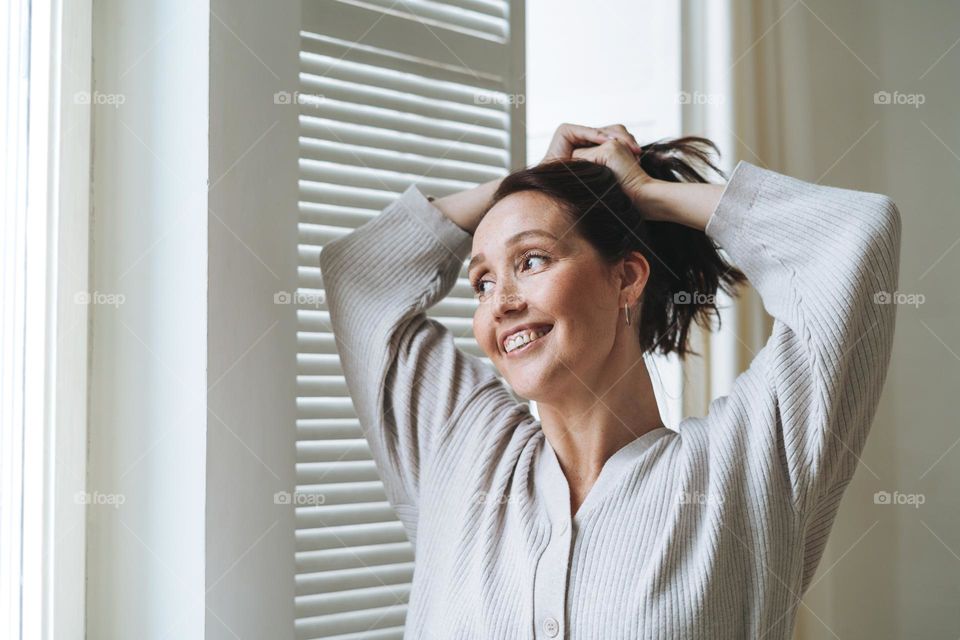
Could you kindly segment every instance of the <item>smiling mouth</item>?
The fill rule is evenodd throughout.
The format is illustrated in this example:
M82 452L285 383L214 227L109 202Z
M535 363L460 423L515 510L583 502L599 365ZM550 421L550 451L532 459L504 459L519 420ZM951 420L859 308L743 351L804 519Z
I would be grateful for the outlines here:
M510 357L526 353L532 350L539 343L547 337L552 331L554 325L551 325L544 334L540 337L524 344L510 351L506 351L506 356Z

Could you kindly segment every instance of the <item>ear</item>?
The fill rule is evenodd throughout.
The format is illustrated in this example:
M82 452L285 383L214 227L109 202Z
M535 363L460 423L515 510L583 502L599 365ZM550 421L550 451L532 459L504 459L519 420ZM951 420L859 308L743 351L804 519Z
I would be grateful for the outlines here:
M627 304L631 306L635 305L643 294L650 275L650 263L640 251L633 251L624 256L621 265L621 278L620 305Z

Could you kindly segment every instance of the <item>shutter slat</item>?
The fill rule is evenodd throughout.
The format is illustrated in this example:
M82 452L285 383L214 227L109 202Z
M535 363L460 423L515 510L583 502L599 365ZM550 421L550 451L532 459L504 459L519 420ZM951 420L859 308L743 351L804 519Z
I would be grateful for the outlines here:
M299 376L297 387L299 396L308 397L330 396L341 397L345 397L349 395L345 381L342 376Z
M331 549L359 547L358 546L406 542L406 536L402 524L398 521L385 523L359 524L297 531L297 551L315 551Z
M413 95L474 105L473 95L495 94L502 91L502 83L495 78L471 74L470 70L462 67L453 67L435 62L401 55L362 43L352 43L338 38L311 33L304 33L301 38L300 67L304 76L317 75L356 81L381 88L407 92ZM423 79L432 78L434 86Z
M380 479L373 460L358 460L356 461L345 461L300 463L296 465L297 485L303 485L327 483L367 482L379 482Z
M306 595L320 593L331 593L381 585L408 583L412 581L414 568L414 563L402 563L391 565L380 565L359 570L351 569L332 571L327 571L315 574L305 574L297 576L296 583L296 595Z
M340 637L340 634L353 633L355 638L370 638L371 630L385 629L399 625L404 622L407 608L405 604L388 607L382 607L325 616L296 619L296 632L299 637L310 637L319 638Z
M352 633L322 636L327 640L403 640L405 626L389 627L381 629L368 630ZM297 637L303 640L309 640L313 637L306 635L306 629L302 634L298 632Z
M302 232L309 224L354 229L377 216L378 212L374 210L347 206L338 206L325 203L304 203L299 203L300 221L298 227ZM301 150L305 143L301 141ZM316 266L319 263L310 263Z
M342 187L336 184L319 183L300 180L299 184L300 200L309 202L313 201L339 205L352 205L381 210L396 199L402 192L385 190L381 188L373 189L366 189L354 187Z
M414 182L423 193L437 195L457 192L472 187L474 183L434 178L419 178L415 176L361 167L353 167L320 161L310 160L301 160L300 175L301 194L309 198L308 188L315 183L379 190L388 190L399 194Z
M387 501L337 505L322 505L296 508L297 529L306 529L327 526L336 526L354 523L385 522L395 520L396 516L394 510Z
M356 417L351 401L347 398L330 397L332 398L297 398L298 419L325 418L335 417L340 418L347 418Z
M357 547L350 549L333 549L320 551L296 552L296 561L299 572L312 572L353 568L383 564L393 564L413 561L413 546L408 542Z
M337 354L337 349L333 335L328 333L311 333L299 332L297 335L298 352L302 354Z
M379 87L335 77L331 74L323 75L303 73L300 82L300 92L305 95L298 102L306 107L304 112L309 114L311 105L332 101L343 104L360 105L392 112L402 111L419 117L432 118L502 131L508 122L508 116L497 102L487 103L485 98L478 96L474 98L474 105L456 101L429 98L398 90ZM327 61L316 60L319 68ZM333 62L334 66L343 63Z
M338 355L328 354L308 354L298 353L297 359L299 375L329 375L338 374L342 375L342 368Z
M400 4L393 0L364 0L364 4L375 5L382 10L393 9L424 21L434 22L447 28L476 32L480 35L497 38L502 40L506 35L507 22L502 15L491 15L485 12L464 11L455 7L450 7L433 0L406 0Z
M505 0L446 0L446 5L459 7L468 10L500 18L507 18L509 13L509 3Z
M347 504L359 502L375 502L387 500L383 484L379 481L369 481L367 482L349 482L333 484L303 485L297 485L297 493L303 497L303 501L309 504L319 504L328 505Z
M364 7L331 0L315 0L302 5L302 28L309 33L333 34L341 41L366 44L365 49L379 49L401 59L428 60L451 69L461 69L465 74L464 80L478 76L494 82L504 83L503 71L509 68L508 51L501 43L448 29L442 29L442 35L438 35L434 27L423 22ZM389 48L372 43L389 43ZM356 47L348 51L347 59L353 51ZM470 60L468 68L464 60Z
M359 421L350 419L330 420L318 419L320 420L298 420L297 425L297 439L303 441L316 440L359 439L363 437Z
M470 181L478 183L493 180L503 173L497 168L486 165L431 158L410 153L400 154L369 147L325 140L302 138L300 142L300 157L304 159L325 161L347 166L357 166L394 172L426 176ZM336 210L324 209L322 205L315 205L311 210L303 211L300 219L307 222L320 220L320 215L326 224L343 224L337 218ZM363 212L359 216L367 220L378 212L358 210ZM359 226L363 220L358 220L359 224L354 224L353 217L345 217L346 226Z
M401 153L411 153L423 156L440 158L489 166L501 169L508 167L508 153L503 149L467 143L456 139L436 139L413 134L402 134L375 127L369 127L348 123L342 123L312 115L300 115L300 132L303 137L320 140Z
M308 441L298 442L296 446L297 452L297 462L325 462L359 460L371 460L369 447L366 440L362 437L357 439L346 439L326 441Z
M444 139L500 149L505 148L509 141L508 136L501 131L480 126L476 118L466 123L403 113L335 100L327 97L316 99L304 99L297 104L302 117L324 120L334 120L344 123L405 134L413 134L431 138Z
M296 614L298 618L316 617L383 606L388 606L409 603L410 585L381 585L378 586L330 594L318 594L306 596L300 596L296 598Z

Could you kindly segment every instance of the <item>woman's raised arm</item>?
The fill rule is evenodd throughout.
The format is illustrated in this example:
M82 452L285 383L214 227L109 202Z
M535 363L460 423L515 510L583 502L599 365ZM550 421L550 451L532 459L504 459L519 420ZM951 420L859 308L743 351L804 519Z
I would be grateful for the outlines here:
M855 471L878 403L892 349L896 306L888 302L898 286L901 219L896 205L887 195L812 184L740 161L706 227L706 234L723 247L757 290L766 309L775 319L771 337L742 382L718 410L725 413L739 403L758 420L775 420L796 507L803 512L835 509L843 490ZM772 405L766 398L767 391L773 394Z
M426 316L426 310L448 295L454 287L471 246L471 235L439 211L415 186L411 186L377 216L346 235L326 244L320 253L320 264L329 317L352 403L390 501L414 539L421 482L448 422L468 404L492 393L508 398L492 367L456 346L453 333L437 320Z

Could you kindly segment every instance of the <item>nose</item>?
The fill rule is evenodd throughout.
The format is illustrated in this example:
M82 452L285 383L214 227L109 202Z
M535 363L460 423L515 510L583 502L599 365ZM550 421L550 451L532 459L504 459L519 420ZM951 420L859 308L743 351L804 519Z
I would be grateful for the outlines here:
M526 303L521 292L518 291L512 279L507 279L504 284L496 293L493 302L493 314L498 320L510 312L522 311L526 307Z

